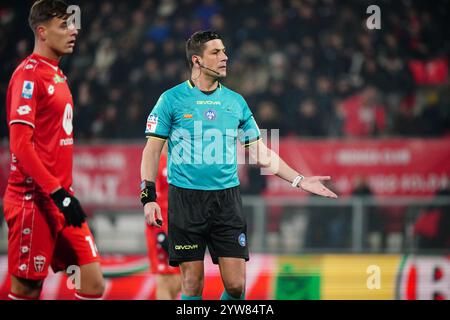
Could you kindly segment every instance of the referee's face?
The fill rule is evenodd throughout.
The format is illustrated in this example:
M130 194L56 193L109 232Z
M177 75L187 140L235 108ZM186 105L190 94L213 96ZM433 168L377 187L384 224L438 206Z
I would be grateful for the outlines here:
M209 41L205 43L205 48L203 54L203 65L217 72L217 74L207 69L204 69L204 72L208 73L210 76L222 78L226 77L227 66L227 62L228 58L225 52L225 48L222 40L218 39L214 39Z

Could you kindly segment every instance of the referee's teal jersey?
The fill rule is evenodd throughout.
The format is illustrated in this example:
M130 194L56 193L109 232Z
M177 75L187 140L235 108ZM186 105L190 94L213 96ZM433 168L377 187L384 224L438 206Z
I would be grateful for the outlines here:
M260 139L260 131L246 102L242 96L219 83L218 89L211 93L205 93L199 90L191 81L188 80L166 91L162 94L148 117L145 134L149 137L164 139L168 139L168 183L181 188L203 190L219 190L239 186L239 181L237 169L237 140L246 147Z

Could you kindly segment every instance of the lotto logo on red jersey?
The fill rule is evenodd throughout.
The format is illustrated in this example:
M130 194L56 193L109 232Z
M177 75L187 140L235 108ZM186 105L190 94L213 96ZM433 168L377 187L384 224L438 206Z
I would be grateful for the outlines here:
M29 114L31 110L31 107L27 105L22 105L24 106L21 106L17 109L17 113L22 116L25 115Z

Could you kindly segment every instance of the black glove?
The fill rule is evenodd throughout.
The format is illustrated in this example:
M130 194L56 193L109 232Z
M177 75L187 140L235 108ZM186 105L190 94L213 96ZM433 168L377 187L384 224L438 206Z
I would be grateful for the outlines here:
M167 235L163 232L159 232L157 235L157 241L166 252L168 252L169 247L168 246L168 240Z
M65 218L67 225L77 227L81 227L82 223L86 221L86 215L83 210L81 206L79 201L73 196L68 193L65 189L61 188L55 192L50 195L52 199L58 208L63 214Z

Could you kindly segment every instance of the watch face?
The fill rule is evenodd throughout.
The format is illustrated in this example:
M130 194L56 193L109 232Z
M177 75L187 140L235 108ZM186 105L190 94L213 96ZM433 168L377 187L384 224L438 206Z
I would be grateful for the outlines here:
M142 181L140 185L141 191L145 189L146 187L146 182L144 181Z

